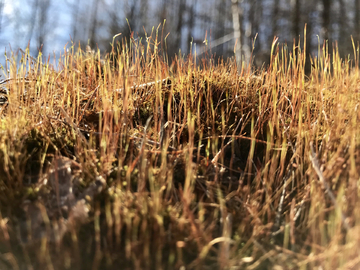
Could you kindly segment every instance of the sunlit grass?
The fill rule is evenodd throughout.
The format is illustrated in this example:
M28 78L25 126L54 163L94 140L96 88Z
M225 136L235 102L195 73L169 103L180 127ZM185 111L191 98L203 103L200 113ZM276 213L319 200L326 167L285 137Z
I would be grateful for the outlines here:
M330 55L327 44L319 48L318 57L310 59L312 66L311 74L305 75L306 50L299 44L291 49L273 39L271 65L263 70L238 69L234 60L219 60L216 64L213 57L197 59L195 53L186 57L178 56L170 63L161 49L158 31L154 30L145 40L125 39L104 56L88 47L85 51L73 43L52 65L41 56L35 59L30 56L28 50L8 57L0 107L0 190L1 230L0 235L1 269L120 269L178 269L183 266L190 269L220 268L225 269L288 269L292 268L313 269L355 268L360 264L358 252L360 248L359 181L360 128L358 124L360 99L359 50L355 43L353 56L342 61L336 48Z

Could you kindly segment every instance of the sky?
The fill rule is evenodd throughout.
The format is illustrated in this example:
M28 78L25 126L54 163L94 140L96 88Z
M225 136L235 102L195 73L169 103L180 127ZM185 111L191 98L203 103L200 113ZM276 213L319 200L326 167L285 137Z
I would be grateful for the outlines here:
M35 44L36 35L35 30L30 36L31 20L33 16L32 4L37 0L0 0L4 5L2 13L0 29L0 62L3 66L5 62L4 51L17 51L19 47L24 50L30 41L30 44ZM49 12L49 25L45 26L45 30L47 34L44 43L49 47L51 47L51 52L47 47L45 51L46 54L63 51L66 44L70 41L71 25L72 22L70 4L77 0L59 0L57 1L51 1ZM37 48L31 45L31 52L36 58ZM36 25L34 25L34 29L36 29Z
M4 52L16 51L20 48L25 50L30 40L30 52L35 58L39 52L36 46L36 31L30 31L37 28L37 21L33 26L34 8L36 1L39 3L46 2L47 0L0 0L3 5L0 28L0 64L4 65L5 61ZM54 51L57 55L64 50L65 46L71 47L71 38L72 31L74 6L78 4L80 10L86 11L89 20L92 13L92 1L76 0L51 0L47 20L50 22L44 26L46 34L42 51L45 55L53 55ZM107 12L104 9L105 6L109 6L114 0L101 0L98 12L98 16L106 16ZM156 14L157 10L159 6L157 2L164 0L150 0L147 14ZM87 39L89 31L89 24L84 24L80 30L77 38ZM129 7L126 5L127 0L120 0L117 4L118 10L123 11L119 16L125 18L125 9ZM151 32L152 26L157 26L160 22L153 16L148 16L150 27L148 24L146 31ZM104 29L100 29L97 34L101 39L101 34L105 35ZM179 44L179 48L185 45L185 44ZM79 42L75 38L74 42ZM183 43L187 40L182 40ZM106 20L109 18L103 18Z

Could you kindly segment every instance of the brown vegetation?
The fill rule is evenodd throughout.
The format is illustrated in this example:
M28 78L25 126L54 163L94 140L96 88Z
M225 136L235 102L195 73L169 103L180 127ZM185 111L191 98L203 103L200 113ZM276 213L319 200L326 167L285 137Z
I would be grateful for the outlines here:
M305 76L305 52L298 47L291 52L273 43L271 65L265 70L238 70L234 61L214 63L212 57L199 59L190 54L186 59L178 58L170 65L159 55L158 40L151 35L146 46L135 42L116 48L102 61L99 52L76 50L72 47L60 57L57 68L23 53L19 65L15 58L8 59L9 79L3 81L0 132L0 196L1 224L0 229L1 269L120 269L178 269L184 266L190 269L312 269L318 266L327 269L341 268L350 269L359 266L360 235L358 182L360 165L359 90L358 47L353 61L342 61L335 50L330 57L325 45L319 53L319 57L312 60L313 66L310 77Z

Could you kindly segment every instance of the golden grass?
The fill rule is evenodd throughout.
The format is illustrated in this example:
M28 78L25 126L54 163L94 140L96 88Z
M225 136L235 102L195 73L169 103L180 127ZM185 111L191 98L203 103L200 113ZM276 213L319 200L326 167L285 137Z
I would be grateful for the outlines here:
M195 61L194 54L185 59L179 56L171 63L161 54L157 32L147 37L146 44L131 40L115 47L103 60L99 52L83 51L72 46L59 57L55 67L48 62L32 58L28 53L13 55L7 61L7 80L3 81L0 132L0 269L120 269L180 269L183 265L188 269L310 269L318 267L325 269L355 269L359 267L360 233L360 214L359 185L360 146L359 107L360 102L359 49L354 45L354 60L342 60L335 49L330 56L326 45L319 47L318 57L311 60L313 68L309 76L305 75L305 51L298 46L291 51L273 42L271 65L265 70L238 70L233 60L215 62L212 57Z

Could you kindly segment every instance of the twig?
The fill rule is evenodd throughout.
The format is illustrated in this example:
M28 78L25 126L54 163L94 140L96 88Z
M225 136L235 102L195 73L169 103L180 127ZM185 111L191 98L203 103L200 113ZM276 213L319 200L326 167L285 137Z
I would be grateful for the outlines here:
M283 206L285 196L286 192L286 186L285 181L284 181L282 193L281 195L279 204L278 209L276 213L275 225L277 229L278 228L280 227L281 217Z
M165 83L169 80L171 79L168 77L164 79L151 82L142 84L140 85L135 85L129 88L132 90L137 89L141 89L150 87L159 83ZM123 88L119 88L121 89L115 89L114 91L118 92L122 92L123 90Z
M311 141L310 143L310 148L311 152L309 155L311 161L314 169L318 176L320 181L323 185L323 186L327 193L335 208L339 210L341 214L342 224L343 222L344 227L347 231L351 228L350 227L343 212L342 211L339 207L337 203L336 199L334 195L330 189L328 183L326 182L319 165L318 158L317 160L316 154L313 147L313 143Z
M3 80L0 81L0 85L3 84L4 84L10 81L17 80L24 80L24 82L28 83L36 80L27 80L26 77L20 77L18 78L7 78Z
M233 141L233 139L230 139L232 140L228 140L230 141L224 145L218 152L211 161L211 162L214 166L216 168L217 166L216 165L218 162L218 160L220 156L228 145L230 145Z
M303 209L305 202L308 197L310 193L310 187L307 186L306 189L307 189L306 193L304 197L300 203L300 205L294 217L294 221L296 221L299 217L302 209Z
M84 108L82 113L80 117L79 118L78 122L80 122L84 114L90 103L90 102L94 96L100 86L99 84L95 89L92 94L88 100L88 101L85 106L85 108Z

